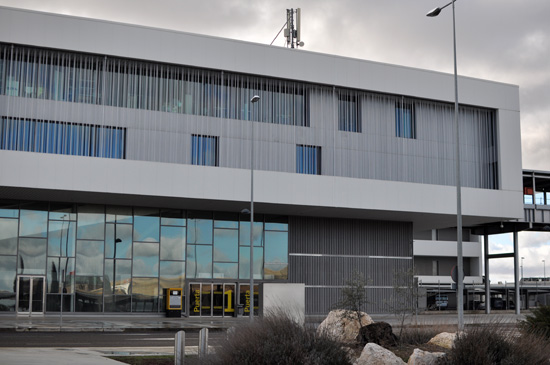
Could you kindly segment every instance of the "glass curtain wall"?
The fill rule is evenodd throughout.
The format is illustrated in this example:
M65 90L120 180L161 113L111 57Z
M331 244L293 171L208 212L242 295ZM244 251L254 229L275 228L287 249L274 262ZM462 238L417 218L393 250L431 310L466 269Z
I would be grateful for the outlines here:
M248 279L249 271L250 224L246 216L225 213L95 205L51 203L24 203L0 201L0 311L15 312L16 275L40 275L46 277L46 312L158 312L164 309L163 288L185 288L186 279L202 282L235 283L242 279ZM254 277L259 280L288 280L288 225L286 217L274 217L257 215L254 229Z

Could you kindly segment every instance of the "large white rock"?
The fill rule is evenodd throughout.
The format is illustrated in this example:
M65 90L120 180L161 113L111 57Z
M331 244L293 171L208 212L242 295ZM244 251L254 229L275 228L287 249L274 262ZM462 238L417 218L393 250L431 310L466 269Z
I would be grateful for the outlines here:
M454 345L454 344L457 334L455 333L441 332L443 333L438 334L428 341L428 343L439 346L444 348L451 349Z
M355 342L360 328L374 322L368 314L361 312L361 324L355 314L350 311L340 310L333 310L328 315L326 319L321 323L317 329L318 334L322 333L328 335L337 341L345 343Z
M368 343L364 348L361 353L360 357L354 362L354 365L403 365L406 363L392 352L376 344L372 343Z
M410 357L407 363L409 365L434 365L438 364L440 359L444 358L447 355L443 352L433 352L435 353L424 351L419 349L415 349L413 353Z

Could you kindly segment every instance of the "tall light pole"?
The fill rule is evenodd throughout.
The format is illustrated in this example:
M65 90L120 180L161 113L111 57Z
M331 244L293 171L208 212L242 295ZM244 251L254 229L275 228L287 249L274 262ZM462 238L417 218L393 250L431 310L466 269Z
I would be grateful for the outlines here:
M455 125L456 141L456 189L457 211L457 297L458 323L458 330L463 332L464 326L463 290L464 286L463 281L463 260L462 237L462 218L461 195L460 164L460 149L459 144L460 140L458 118L458 91L457 68L456 39L455 12L455 8L454 4L456 0L454 0L440 8L436 8L426 14L429 17L436 17L445 8L452 4L453 18L453 39L454 61L454 77L455 99L454 121Z
M521 258L521 281L522 283L524 278L523 269L523 260L526 258L522 257Z
M254 276L253 278L254 270L253 264L254 262L254 252L253 237L254 215L254 120L250 117L251 127L251 157L250 162L251 176L251 180L250 187L251 185L250 212L250 280L250 296L249 315L251 324L254 320ZM259 95L255 95L250 99L250 103L253 104L257 103L260 99Z
M543 272L544 274L543 281L546 281L545 265L545 260L543 259L542 261L544 266L544 270Z

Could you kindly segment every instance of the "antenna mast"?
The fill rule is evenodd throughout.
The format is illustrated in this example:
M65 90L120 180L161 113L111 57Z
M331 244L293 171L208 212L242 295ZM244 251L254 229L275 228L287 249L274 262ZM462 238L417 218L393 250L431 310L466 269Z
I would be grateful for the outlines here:
M296 10L292 9L287 9L287 20L286 24L287 28L284 29L284 35L287 40L287 48L290 44L290 48L300 47L304 47L304 42L301 41L301 9L297 8ZM296 14L296 23L294 21L294 14ZM297 25L295 29L295 24Z

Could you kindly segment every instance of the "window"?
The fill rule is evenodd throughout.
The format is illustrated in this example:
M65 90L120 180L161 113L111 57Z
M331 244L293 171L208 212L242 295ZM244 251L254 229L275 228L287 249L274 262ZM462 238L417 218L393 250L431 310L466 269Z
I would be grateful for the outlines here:
M46 153L110 158L125 159L125 144L126 130L122 128L59 122L2 117L0 124L0 149L9 150Z
M308 174L321 175L321 147L315 146L297 145L296 154L296 172L299 173Z
M416 122L415 107L413 102L400 100L396 102L395 109L396 135L398 137L413 139L416 139Z
M197 135L192 135L192 165L219 166L218 149L218 137Z
M340 94L338 97L338 124L339 130L343 131L356 132L361 132L361 122L360 109L358 101L358 97L354 95L344 95Z

